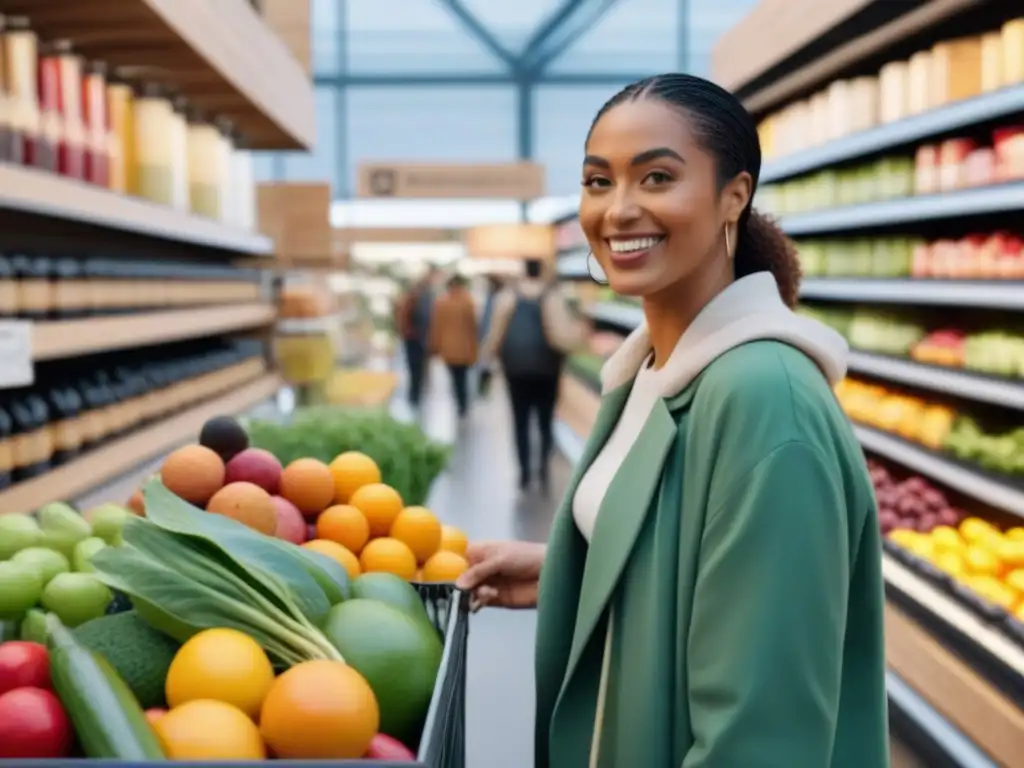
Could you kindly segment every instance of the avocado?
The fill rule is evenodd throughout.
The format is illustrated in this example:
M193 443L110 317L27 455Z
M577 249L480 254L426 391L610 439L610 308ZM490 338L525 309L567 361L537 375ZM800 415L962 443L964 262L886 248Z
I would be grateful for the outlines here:
M103 656L120 675L138 700L143 709L165 706L165 680L172 661L180 645L175 641L152 628L133 611L128 611L94 619L83 624L73 630L75 636L87 648Z
M323 629L328 639L341 653L346 663L361 674L372 688L380 706L380 731L405 743L418 743L433 694L443 653L443 646L439 633L429 624L411 617L400 609L376 600L351 599L331 607Z
M201 430L199 440L200 445L209 448L219 455L225 463L249 446L249 437L237 420L229 416L219 416L206 421Z

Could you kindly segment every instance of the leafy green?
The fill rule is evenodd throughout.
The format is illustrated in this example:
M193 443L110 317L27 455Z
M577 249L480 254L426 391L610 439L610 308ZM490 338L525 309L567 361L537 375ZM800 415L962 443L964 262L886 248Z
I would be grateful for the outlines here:
M386 482L398 491L407 506L426 504L432 483L446 467L451 455L451 447L431 440L418 425L402 423L389 415L385 409L346 408L334 406L300 408L288 423L255 420L247 424L251 445L268 450L285 464L299 458L310 457L328 463L344 451L361 451L376 461Z
M164 530L195 537L213 544L249 571L261 573L268 581L282 581L296 605L307 619L319 626L325 618L330 606L346 599L348 595L348 574L341 565L327 557L282 540L266 536L232 519L219 515L213 515L192 506L171 492L156 478L147 483L144 493L148 520Z

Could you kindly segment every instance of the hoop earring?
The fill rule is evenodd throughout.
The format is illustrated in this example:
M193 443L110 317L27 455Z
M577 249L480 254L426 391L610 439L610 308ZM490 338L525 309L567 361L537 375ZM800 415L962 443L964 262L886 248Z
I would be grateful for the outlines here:
M730 231L729 225L726 223L724 230L726 245L727 255L727 259L732 260L734 256L731 246Z
M599 285L608 285L609 283L606 277L603 280L595 275L595 270L591 263L597 261L592 251L588 253L586 264L587 266L587 271L589 276L593 282ZM600 267L599 262L597 265L598 274L604 274Z

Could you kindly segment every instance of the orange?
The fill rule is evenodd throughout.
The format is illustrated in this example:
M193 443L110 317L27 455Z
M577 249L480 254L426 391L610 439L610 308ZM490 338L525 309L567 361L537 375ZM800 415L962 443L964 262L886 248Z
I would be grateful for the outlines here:
M225 478L225 466L219 455L207 447L196 444L181 447L169 454L164 461L160 470L161 481L172 492L189 503L198 506L204 506L217 491L223 486Z
M393 523L404 507L403 500L396 490L383 483L374 483L363 486L354 492L349 501L351 505L357 507L364 515L369 523L371 537L378 537L387 536Z
M411 549L416 558L418 563L423 563L439 549L442 539L442 527L440 523L430 510L420 506L413 506L404 508L395 519L390 528L390 537L403 542Z
M360 557L360 562L363 572L385 572L393 574L407 580L412 580L416 574L417 566L415 555L405 543L392 538L382 538L371 540L364 548Z
M338 504L347 504L355 491L366 485L380 483L382 478L380 469L375 461L365 454L357 451L348 451L339 455L330 463L329 468L333 477L334 487L334 501Z
M331 558L340 564L346 571L350 579L354 579L360 575L361 571L359 559L347 548L336 542L324 539L315 539L300 545L305 548Z
M165 683L166 700L170 708L175 709L188 702L198 700L213 700L229 704L253 718L258 714L264 698L274 678L274 674L270 661L258 643L244 633L231 629L220 628L201 631L189 639L176 653L169 668Z
M968 571L974 575L995 577L999 575L1002 569L1002 564L998 557L989 549L976 545L971 545L964 551L964 558Z
M468 547L468 538L464 532L454 526L446 525L442 525L442 531L440 549L442 550L454 552L465 557Z
M422 569L424 581L429 582L454 582L468 567L468 561L458 553L442 550L433 555L424 565Z
M279 759L296 760L358 759L364 756L379 727L380 715L378 702L370 686L360 674L342 662L319 660L296 664L277 678L266 699L260 715L260 730L267 745Z
M316 532L317 538L333 541L345 547L352 553L359 554L369 539L370 533L369 524L362 512L356 507L346 504L338 504L325 509L318 518L316 524Z
M167 759L180 760L218 761L223 760L262 760L267 758L266 749L258 727L248 715L237 708L223 702L199 699L176 707L158 719L153 725Z
M208 512L228 517L268 536L274 535L277 528L277 517L274 504L270 496L265 490L250 482L241 481L231 483L218 490L209 501L206 508Z
M292 503L305 515L318 514L330 505L334 497L334 480L331 472L327 465L315 459L305 458L293 461L282 471L280 482L280 495Z

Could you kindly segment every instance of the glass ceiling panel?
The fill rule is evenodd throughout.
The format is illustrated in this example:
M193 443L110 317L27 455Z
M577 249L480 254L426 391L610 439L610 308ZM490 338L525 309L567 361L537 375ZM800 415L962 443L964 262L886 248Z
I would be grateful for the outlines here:
M520 52L535 29L549 19L552 14L563 5L563 0L516 0L512 3L505 0L462 0L464 6L479 20L491 30L494 35L514 53Z
M314 71L318 74L333 75L338 73L340 63L338 39L341 18L340 5L337 0L311 0L312 51Z
M438 0L360 0L347 3L348 67L352 73L415 73L424 74L478 72L495 73L503 71L501 62L477 40L469 34L450 11ZM498 4L502 0L490 0Z

